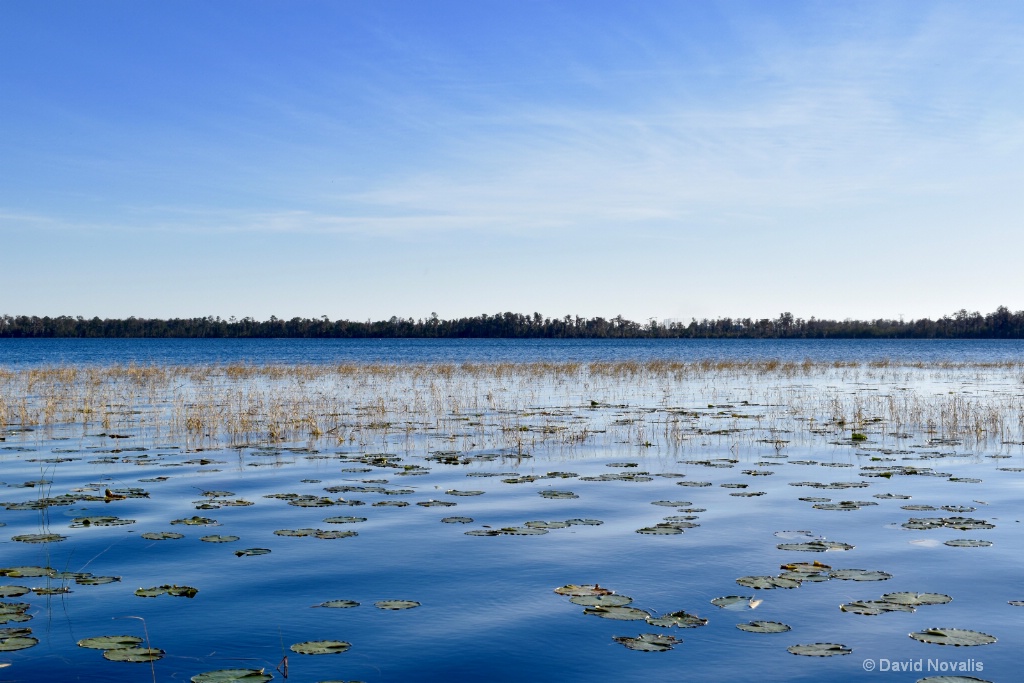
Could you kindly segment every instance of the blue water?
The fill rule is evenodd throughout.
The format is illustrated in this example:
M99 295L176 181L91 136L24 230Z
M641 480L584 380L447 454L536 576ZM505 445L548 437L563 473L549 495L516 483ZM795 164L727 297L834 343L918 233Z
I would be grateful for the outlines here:
M2 600L29 603L31 620L0 627L31 627L37 646L0 654L0 681L185 681L201 671L241 667L263 668L284 681L276 666L288 655L290 681L618 681L907 682L947 672L926 669L947 662L984 666L965 673L994 683L1018 680L1024 610L1007 602L1024 598L1021 564L1023 449L994 441L983 448L930 444L927 435L884 438L873 430L865 444L839 443L835 434L771 431L777 424L749 418L734 435L711 436L731 423L704 402L684 404L702 412L703 433L676 447L656 437L665 413L650 412L651 448L611 427L625 413L616 392L597 408L581 398L533 416L536 423L572 427L580 418L610 433L570 449L555 440L532 449L534 458L508 457L453 466L423 457L440 448L464 449L468 437L444 439L431 420L417 424L411 442L399 431L366 447L350 442L286 443L273 458L254 446L187 451L181 439L149 436L141 423L117 427L129 439L111 440L96 423L23 431L11 424L0 433L0 567L31 565L120 577L120 582L89 587L65 580L72 592L52 597L31 593ZM0 366L231 363L422 363L735 359L998 362L1024 360L1021 341L567 340L65 340L0 340ZM597 618L552 591L556 586L596 582L634 598L633 606L661 614L682 609L710 620L702 629L669 629ZM827 581L788 590L751 590L735 583L739 576L778 574L781 563L817 560L839 568L885 570L894 576L885 582ZM105 661L100 652L75 646L81 638L118 634L145 636L168 655L151 666ZM864 616L839 611L838 604L897 591L948 593L954 601L905 613ZM900 526L910 518L949 515L903 510L906 503L977 506L968 516L993 521L995 529L910 531ZM103 488L143 487L150 496L20 511L5 504ZM294 493L339 498L325 488L385 481L384 489L409 489L412 494L343 493L363 506L295 507L267 494ZM933 627L975 629L1000 638L993 646L955 648L919 643L906 634ZM856 546L849 552L812 553L780 551L775 532L802 529ZM650 504L657 500L690 500L699 525L676 537L636 534L679 510ZM882 459L983 480L963 483L939 477L866 478L861 469ZM553 529L543 536L467 536L464 531L592 517L604 524ZM632 652L612 639L652 632L675 635L684 642L668 653ZM322 638L350 641L351 651L319 657L290 653L290 644ZM791 656L788 645L816 642L844 643L854 654L826 659ZM136 597L134 589L172 583L196 586L197 597ZM276 529L357 530L358 537L328 540L274 535ZM879 503L853 512L815 510L805 496ZM722 611L709 602L725 594L762 598L757 610ZM735 626L753 619L782 621L793 627L787 634L749 634ZM219 490L252 506L197 510L203 492ZM75 528L70 520L87 515L114 515L133 522L124 526ZM555 470L579 475L514 484L477 474L543 475ZM826 490L790 486L805 481L869 482L866 489ZM63 583L59 579L0 577L0 585L34 588ZM922 672L866 671L867 663L920 662ZM422 606L395 613L374 608L375 600L416 599ZM67 539L49 544L16 543L14 535L58 532ZM649 471L650 481L593 481L583 477ZM392 465L358 467L361 453L392 452ZM941 544L956 537L989 540L992 547L964 549ZM197 515L214 518L216 527L173 526L170 521ZM199 541L206 534L234 534L241 540L221 545ZM142 532L180 531L180 540L149 541ZM550 499L538 495L547 488L574 491L576 499ZM358 600L353 609L315 608L325 600ZM687 487L659 474L685 474L683 481L708 481L708 487ZM732 468L709 467L694 461L735 457ZM236 558L234 550L267 547L269 555ZM326 517L365 516L363 523L329 524ZM416 505L436 498L457 504L449 509ZM733 497L737 482L764 496ZM1006 372L1007 398L1017 394L1018 379ZM468 525L440 523L453 514L474 518ZM448 495L450 489L484 491L473 498ZM408 476L402 465L429 467L424 475ZM912 500L874 498L885 493L911 495ZM757 414L764 408L737 406L730 410ZM374 506L401 499L408 507ZM749 476L756 469L773 470L772 476Z
M690 361L701 359L730 360L830 361L837 360L864 362L887 359L902 362L1000 362L1024 360L1024 340L742 340L720 339L705 340L655 339L611 340L433 339L0 339L0 365L23 366L66 364L108 365L133 363L150 364L272 363L279 364L382 363L590 362L669 360Z

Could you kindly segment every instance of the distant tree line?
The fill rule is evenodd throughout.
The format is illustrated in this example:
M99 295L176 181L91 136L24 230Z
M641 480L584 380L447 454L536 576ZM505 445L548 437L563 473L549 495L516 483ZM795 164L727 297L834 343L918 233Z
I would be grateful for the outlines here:
M434 314L424 319L394 317L378 321L331 320L327 317L258 320L214 317L159 319L140 318L112 319L74 317L0 316L0 337L40 338L47 337L76 338L381 338L806 338L919 338L923 339L1024 338L1024 311L1012 312L1002 305L989 315L961 310L938 319L896 320L833 320L796 318L788 311L773 319L731 318L692 320L688 323L635 322L619 316L613 318L568 316L552 319L537 313L529 315L508 312L445 320Z

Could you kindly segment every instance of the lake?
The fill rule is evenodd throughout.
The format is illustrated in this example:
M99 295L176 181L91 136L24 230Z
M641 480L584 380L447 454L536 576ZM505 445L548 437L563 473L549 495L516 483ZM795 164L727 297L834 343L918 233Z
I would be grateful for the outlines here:
M954 673L989 681L1016 681L1022 645L1021 521L1024 516L1024 390L1021 342L900 341L170 340L0 340L1 595L0 680L182 680L221 669L261 669L276 680L300 681L597 680L909 681ZM163 653L153 662L117 661L117 650L82 647L100 636L129 636ZM339 641L337 654L302 654L319 641ZM793 654L817 642L829 657Z

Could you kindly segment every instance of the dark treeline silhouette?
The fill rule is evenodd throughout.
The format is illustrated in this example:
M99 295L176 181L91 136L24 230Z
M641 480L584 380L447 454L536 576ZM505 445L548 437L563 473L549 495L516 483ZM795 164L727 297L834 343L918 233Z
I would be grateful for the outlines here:
M610 319L569 316L558 318L508 313L444 320L435 315L418 320L393 317L387 320L362 322L345 320L332 321L327 317L258 320L214 317L161 319L134 318L112 319L73 317L0 316L0 337L40 338L45 337L80 338L267 338L277 337L310 338L766 338L1024 338L1024 311L1012 312L1002 306L988 315L961 310L936 320L833 320L796 318L786 311L774 319L722 318L665 324L656 322L638 323L619 316Z

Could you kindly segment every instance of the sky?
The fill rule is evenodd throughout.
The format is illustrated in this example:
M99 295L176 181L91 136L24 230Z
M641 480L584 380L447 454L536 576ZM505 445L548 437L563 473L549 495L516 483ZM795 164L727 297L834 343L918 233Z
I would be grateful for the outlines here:
M0 0L0 315L136 317L328 317L332 319L448 318L505 312L650 320L729 317L934 318L957 311L1024 310L1024 4L1017 2L889 2L529 0L237 0L113 1Z

